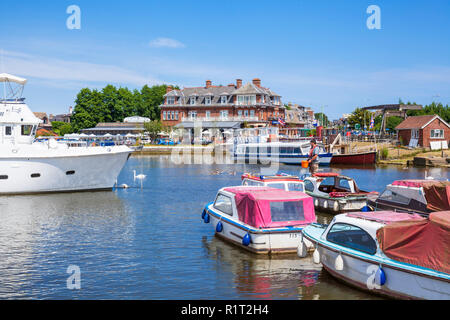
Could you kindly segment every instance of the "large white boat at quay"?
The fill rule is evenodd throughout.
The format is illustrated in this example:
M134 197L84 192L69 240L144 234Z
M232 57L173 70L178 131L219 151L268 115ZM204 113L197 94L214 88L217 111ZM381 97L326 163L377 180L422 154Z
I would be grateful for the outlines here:
M41 120L37 118L25 103L22 94L26 79L3 73L0 77L0 81L3 85L4 98L0 100L0 195L57 192L64 192L88 190L104 190L113 188L120 172L131 154L132 150L125 146L89 147L72 147L65 143L60 143L53 139L39 142L35 140L36 131Z

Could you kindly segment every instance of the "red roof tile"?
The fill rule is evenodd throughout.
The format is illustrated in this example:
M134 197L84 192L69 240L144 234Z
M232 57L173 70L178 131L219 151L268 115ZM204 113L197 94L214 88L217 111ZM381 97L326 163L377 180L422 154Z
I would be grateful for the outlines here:
M396 130L409 129L419 129L425 126L425 125L436 117L439 117L436 115L423 115L421 116L413 116L409 117L402 122L395 128Z

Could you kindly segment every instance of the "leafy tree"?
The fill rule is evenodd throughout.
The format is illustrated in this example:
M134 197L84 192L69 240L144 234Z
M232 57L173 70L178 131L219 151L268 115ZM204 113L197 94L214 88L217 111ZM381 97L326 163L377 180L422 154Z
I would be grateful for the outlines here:
M158 133L162 132L164 127L163 126L160 120L153 120L153 121L144 123L144 127L147 132L148 132L151 139L154 140L158 137Z
M369 129L372 114L371 112L367 110L363 110L362 108L356 108L348 119L348 123L353 127L357 124L359 124L362 130L365 126Z
M410 116L428 115L432 115L436 114L438 115L444 120L448 123L450 122L450 109L448 105L445 106L444 107L442 103L439 103L434 102L429 105L424 106L422 110L411 110L407 111L407 115ZM408 104L410 104L409 101Z
M386 121L386 128L390 130L390 131L394 131L397 126L404 120L402 117L392 116L390 117L388 117Z
M65 134L69 134L73 132L73 129L70 123L67 123L58 121L54 121L50 124L52 124L52 131L59 135L60 136L64 136Z
M329 122L329 120L327 116L325 114L321 113L315 113L315 119L319 121L321 125L325 127L328 126ZM323 114L323 119L322 117ZM322 122L323 120L323 124Z

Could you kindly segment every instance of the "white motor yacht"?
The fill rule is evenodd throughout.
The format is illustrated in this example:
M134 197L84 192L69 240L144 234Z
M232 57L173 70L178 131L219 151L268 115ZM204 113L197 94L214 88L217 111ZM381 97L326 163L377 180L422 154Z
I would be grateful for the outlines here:
M35 140L36 131L41 120L37 118L25 103L22 97L23 88L27 80L13 75L2 73L0 77L0 81L3 85L4 98L0 100L0 195L17 194L76 191L87 190L99 190L112 189L120 172L131 154L132 150L125 146L89 147L72 147L66 143L60 143L53 139L39 142Z

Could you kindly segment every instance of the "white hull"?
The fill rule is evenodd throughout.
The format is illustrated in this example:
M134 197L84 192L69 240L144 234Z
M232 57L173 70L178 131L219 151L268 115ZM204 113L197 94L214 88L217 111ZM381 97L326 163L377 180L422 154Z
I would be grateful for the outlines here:
M251 163L263 162L264 163L276 162L286 164L293 164L300 165L302 160L308 160L308 155L302 155L286 157L274 155L270 157L266 156L254 155L244 156L246 155L236 154L235 159L237 161L240 163L248 162ZM325 154L319 156L319 165L326 166L330 165L332 157L332 154Z
M62 152L55 151L41 152L41 157L35 154L24 157L18 153L16 157L10 155L6 157L0 154L0 194L18 194L75 191L105 189L110 189L114 187L117 178L132 151L126 147L99 147L97 148L71 148Z
M297 252L301 237L301 228L291 228L290 230L286 228L273 228L272 230L264 229L254 229L250 226L248 226L239 221L222 216L215 212L211 213L211 206L208 206L208 213L210 216L210 224L214 227L214 231L219 221L223 224L223 230L220 232L216 232L216 235L245 249L260 254L296 253ZM249 233L251 237L251 243L247 246L242 245L242 240L247 233ZM305 242L308 247L310 247L311 243Z
M386 283L382 286L376 287L373 281L375 272L381 263L374 260L373 261L361 258L357 258L351 255L342 253L341 256L343 260L343 270L339 271L335 269L335 262L339 252L326 248L319 244L318 249L320 256L320 262L327 271L337 278L343 280L349 284L374 293L396 298L405 299L417 299L446 300L450 300L450 280L429 275L421 274L419 270L405 270L399 263L397 266L384 263L381 264L386 276Z

